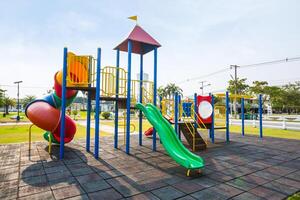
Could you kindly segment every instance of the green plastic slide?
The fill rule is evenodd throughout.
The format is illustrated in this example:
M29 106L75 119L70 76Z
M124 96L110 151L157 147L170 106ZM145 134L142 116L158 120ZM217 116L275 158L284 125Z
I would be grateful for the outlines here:
M196 155L191 152L182 144L177 135L174 129L168 121L164 118L160 112L157 107L152 104L148 104L145 106L140 103L136 104L136 108L140 109L144 113L146 117L153 126L157 131L160 137L160 139L164 147L172 159L173 159L179 164L184 167L188 169L200 169L204 167L204 160L200 157Z

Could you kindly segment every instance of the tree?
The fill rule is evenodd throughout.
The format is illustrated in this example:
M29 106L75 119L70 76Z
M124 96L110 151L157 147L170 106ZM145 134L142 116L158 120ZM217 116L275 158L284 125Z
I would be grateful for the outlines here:
M0 106L1 108L4 104L4 90L0 89Z
M266 81L254 81L253 84L254 85L249 88L250 93L257 94L264 94L266 91L266 87L268 86L268 82Z
M7 97L4 98L5 113L5 114L9 114L8 110L9 108L9 106L15 106L16 104L15 100L11 98Z
M158 95L163 98L167 98L167 93L166 89L162 86L160 86L157 90Z
M246 94L248 90L249 87L250 86L245 83L247 79L246 78L242 78L242 79L237 78L236 82L235 80L230 80L228 81L229 85L228 85L227 89L231 94L235 94L235 89L237 93L237 94L241 95L242 94Z
M165 88L167 95L169 98L169 99L173 99L175 94L175 93L179 93L177 94L182 95L183 90L178 86L177 86L173 83L169 83Z
M297 112L299 111L300 103L300 83L299 81L292 84L291 83L284 86L283 87L284 93L283 97L283 101L285 109L289 114L292 112Z
M30 103L37 98L35 97L37 96L31 95L26 95L24 99L22 100L23 108L24 108Z

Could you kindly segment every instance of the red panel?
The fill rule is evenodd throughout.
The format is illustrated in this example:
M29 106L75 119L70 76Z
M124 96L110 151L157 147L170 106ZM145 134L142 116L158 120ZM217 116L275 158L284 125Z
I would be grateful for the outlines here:
M198 109L200 102L204 101L208 101L210 104L212 101L212 100L211 96L199 96L201 95L197 96L197 113L198 111ZM199 114L199 112L198 115L201 119L203 123L207 125L207 124L211 124L212 122L212 116L208 117L209 118L203 119ZM198 123L201 124L201 123L198 119Z

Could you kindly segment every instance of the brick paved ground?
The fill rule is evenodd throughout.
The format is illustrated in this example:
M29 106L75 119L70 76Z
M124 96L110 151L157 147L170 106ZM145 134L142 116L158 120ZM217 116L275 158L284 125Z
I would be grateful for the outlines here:
M29 157L28 144L0 145L0 199L117 199L203 199L207 200L226 199L282 199L300 190L300 141L269 138L259 139L255 137L243 137L232 134L230 144L220 143L216 145L212 145L205 151L198 153L206 160L206 168L201 176L194 174L190 177L185 176L186 171L175 163L165 152L159 144L157 153L151 151L151 140L145 138L143 147L138 147L136 136L132 136L131 156L126 155L122 150L113 150L113 138L101 138L101 149L100 153L101 159L95 160L90 153L85 152L85 140L80 140L66 146L65 159L61 161L58 160L58 148L54 146L52 158L47 154L47 142L33 143L31 152ZM225 138L220 132L219 137Z

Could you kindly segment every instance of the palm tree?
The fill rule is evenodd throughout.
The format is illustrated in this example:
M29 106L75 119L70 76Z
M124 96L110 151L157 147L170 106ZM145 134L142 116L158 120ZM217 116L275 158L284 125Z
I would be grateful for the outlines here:
M173 83L169 83L165 88L167 94L169 98L169 99L173 99L175 95L175 93L179 93L177 94L182 95L182 91L184 91L178 86L177 86Z
M24 108L31 102L36 99L36 96L32 95L26 95L24 99L23 98L22 103Z
M158 95L163 98L166 98L168 94L167 93L166 88L165 88L162 86L160 86L157 90Z
M15 100L11 98L7 97L4 98L5 113L6 114L8 115L10 113L8 112L9 106L15 106L16 104Z

